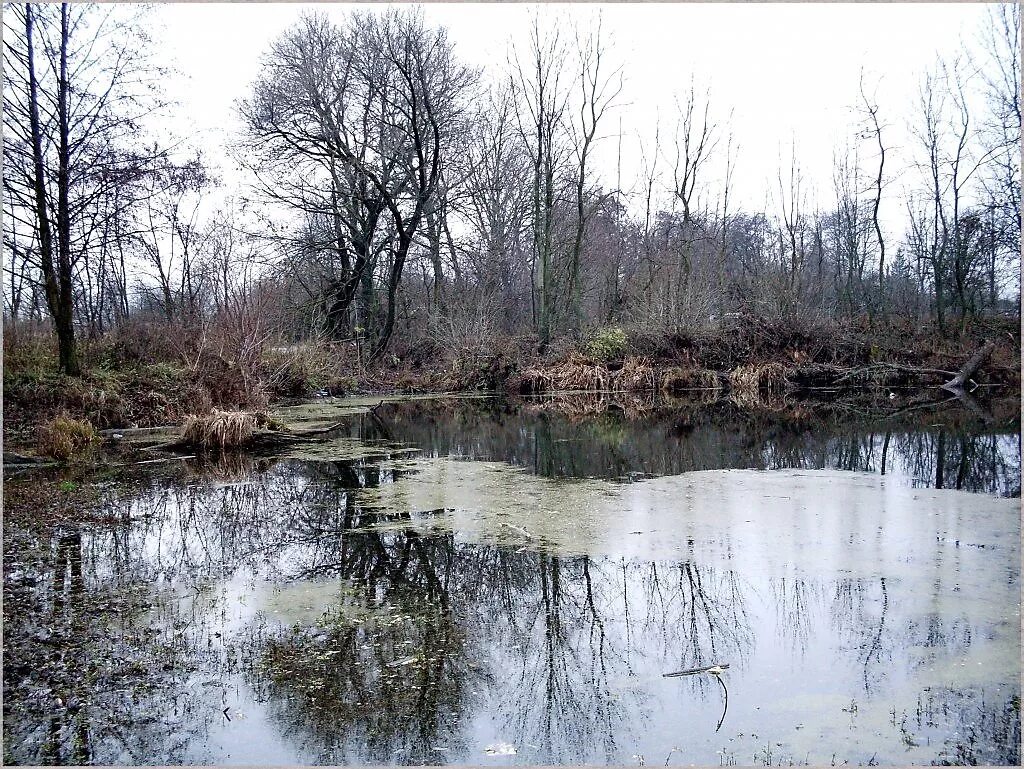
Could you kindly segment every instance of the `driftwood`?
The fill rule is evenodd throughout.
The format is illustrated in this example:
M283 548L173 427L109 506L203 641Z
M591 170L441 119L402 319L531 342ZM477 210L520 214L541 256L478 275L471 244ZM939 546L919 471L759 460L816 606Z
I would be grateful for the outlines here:
M503 522L500 525L508 528L514 531L529 540L533 540L535 538L524 528Z
M13 452L4 452L3 453L3 465L30 465L51 464L50 460L39 457L20 454Z
M996 346L991 342L985 342L958 372L944 369L911 366L897 363L880 363L850 368L824 364L806 364L790 370L786 375L786 383L791 389L823 389L846 390L869 388L901 387L911 385L926 387L940 387L953 392L961 391L988 359Z
M176 427L169 425L167 426L124 428L110 428L97 431L100 436L113 438L124 437L131 435L142 435L151 433L172 431Z
M995 343L986 340L983 344L965 364L953 379L943 384L942 388L955 392L960 391L965 389L965 385L987 360L992 354L995 348Z
M663 677L673 677L688 676L703 673L707 673L713 676L722 687L724 698L722 714L716 726L716 732L720 730L727 713L729 700L728 689L721 675L724 672L730 667L729 663L723 663L714 665L680 671L672 673L663 674Z
M693 675L703 673L709 673L716 676L730 667L730 663L724 663L670 673L663 674L663 677L676 677Z

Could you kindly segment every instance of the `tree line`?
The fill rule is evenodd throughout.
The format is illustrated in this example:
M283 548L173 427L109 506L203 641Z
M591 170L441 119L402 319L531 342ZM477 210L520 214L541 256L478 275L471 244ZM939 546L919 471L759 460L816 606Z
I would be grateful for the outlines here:
M306 11L270 45L246 97L236 106L243 128L233 139L231 159L244 173L245 184L227 190L199 148L150 128L173 108L159 86L169 75L152 59L144 12L104 5L8 5L4 15L5 319L11 331L28 320L53 322L63 372L79 373L77 342L139 323L166 323L206 334L227 326L288 344L316 338L349 343L364 363L426 338L455 351L498 337L531 335L541 353L553 340L616 324L659 333L680 333L738 311L784 318L933 322L939 334L955 331L988 312L1019 312L1020 177L1019 6L1008 3L993 9L983 29L983 61L941 60L923 76L910 124L912 167L898 174L893 167L895 115L862 76L851 142L837 150L830 193L813 195L795 142L772 184L773 210L743 210L733 190L740 140L715 113L712 97L691 84L673 106L671 136L657 127L643 142L643 167L635 184L607 183L596 153L623 139L614 117L623 107L625 67L616 62L601 23L575 29L534 16L525 39L509 46L506 67L492 77L460 60L455 42L414 8L352 12L340 18ZM881 209L906 209L906 233L885 233Z

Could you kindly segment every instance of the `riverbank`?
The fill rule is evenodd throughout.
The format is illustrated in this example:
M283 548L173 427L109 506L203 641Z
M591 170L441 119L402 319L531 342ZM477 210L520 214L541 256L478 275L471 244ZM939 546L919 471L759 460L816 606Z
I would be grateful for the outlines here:
M606 409L610 393L651 394L709 403L726 399L741 409L778 411L785 403L842 400L881 415L948 397L938 386L949 380L986 339L995 343L991 354L971 379L979 386L972 401L986 414L988 400L1013 396L1020 388L1020 326L1001 322L977 328L960 337L941 338L924 330L890 328L886 332L829 328L793 329L742 315L691 335L649 335L606 328L574 343L565 340L539 356L527 339L502 339L471 353L439 350L426 343L397 348L395 354L369 368L352 364L344 346L271 348L245 362L223 354L164 360L120 355L115 340L87 349L82 377L58 375L52 342L44 337L5 346L4 389L4 440L8 449L30 450L41 424L60 415L87 422L96 430L147 428L180 424L188 415L208 413L212 408L251 411L318 396L374 396L435 393L495 392L515 396L533 396L573 390L589 395L556 407L589 411ZM626 404L645 400L619 396Z

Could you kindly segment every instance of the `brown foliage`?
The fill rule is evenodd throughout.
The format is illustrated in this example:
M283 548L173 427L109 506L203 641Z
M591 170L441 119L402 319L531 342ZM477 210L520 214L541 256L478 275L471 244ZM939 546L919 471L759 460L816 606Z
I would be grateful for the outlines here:
M626 356L621 369L612 376L613 389L627 391L656 390L656 373L649 358L640 356Z
M73 456L87 448L97 440L97 433L90 422L69 417L65 412L38 425L36 431L36 453L63 461L67 461Z
M719 392L722 388L721 380L716 372L701 368L685 368L673 367L662 371L660 379L660 388L663 393L668 394L697 389Z
M240 447L247 443L259 430L270 423L269 417L264 413L213 410L209 415L191 415L187 417L182 428L182 443L202 449L220 449Z
M778 394L782 392L786 385L787 368L779 363L772 362L768 364L740 366L729 373L729 383L733 393L754 394Z

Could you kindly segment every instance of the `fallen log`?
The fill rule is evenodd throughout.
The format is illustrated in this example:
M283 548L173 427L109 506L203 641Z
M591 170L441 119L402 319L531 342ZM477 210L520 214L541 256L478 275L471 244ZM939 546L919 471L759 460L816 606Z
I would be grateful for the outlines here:
M992 354L995 348L995 343L985 340L983 344L963 366L954 378L943 384L941 388L954 392L960 391L965 389L965 385L971 378L984 364Z
M51 464L52 462L44 458L20 454L13 452L4 452L3 453L3 465L32 465Z
M663 677L676 677L694 675L702 673L708 673L717 676L719 675L730 667L730 663L724 663L714 665L691 669L670 673L663 674Z

